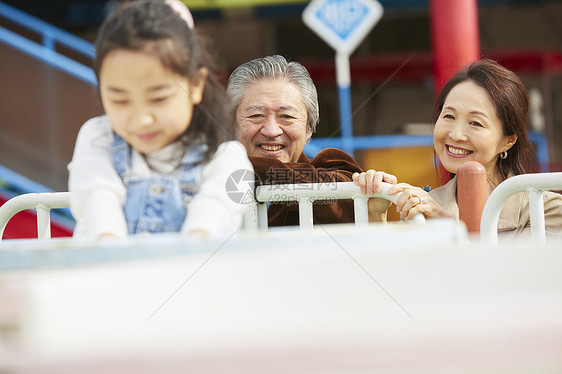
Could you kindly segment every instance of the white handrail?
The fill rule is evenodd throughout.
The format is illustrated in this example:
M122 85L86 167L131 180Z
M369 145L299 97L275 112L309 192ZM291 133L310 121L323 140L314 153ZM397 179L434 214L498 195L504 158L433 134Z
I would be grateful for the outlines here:
M395 204L401 193L391 195L387 193L392 184L382 182L382 188L380 193L369 195L361 193L360 188L353 182L327 182L322 183L282 184L257 186L255 194L257 208L252 211L257 213L257 219L252 219L251 222L256 224L261 229L267 229L267 213L266 202L299 202L299 222L301 229L309 229L313 227L312 210L312 203L319 200L354 199L354 205L355 225L362 225L368 224L368 206L367 202L370 197L377 197L386 199ZM421 213L416 215L412 221L418 223L425 223L425 217Z
M16 214L24 210L33 209L37 212L38 239L51 238L50 221L50 209L69 208L69 202L70 192L50 192L48 193L33 193L23 194L10 199L0 207L0 240L1 240L6 226L10 219Z
M546 241L544 213L543 191L562 189L562 172L556 173L541 173L517 175L506 180L501 183L493 190L488 199L482 213L480 234L482 241L494 243L498 243L497 231L497 227L501 209L510 196L519 192L528 192L529 196L530 219L531 225L531 238L541 243Z
M354 199L355 225L368 225L368 206L367 202L370 197L380 197L395 203L401 194L388 195L388 189L393 185L386 183L382 183L382 191L377 194L368 195L362 194L359 187L352 182L339 182L335 183L327 183L268 185L256 187L256 202L251 210L250 216L246 221L246 230L267 229L268 225L267 214L267 202L283 202L294 201L299 203L299 221L302 229L309 229L313 227L312 204L317 200ZM69 202L70 192L55 192L53 193L34 193L19 195L9 200L0 207L0 241L8 221L15 215L22 210L33 209L37 211L38 239L51 238L50 225L50 209L69 208ZM412 222L425 223L424 215L420 213L413 218Z

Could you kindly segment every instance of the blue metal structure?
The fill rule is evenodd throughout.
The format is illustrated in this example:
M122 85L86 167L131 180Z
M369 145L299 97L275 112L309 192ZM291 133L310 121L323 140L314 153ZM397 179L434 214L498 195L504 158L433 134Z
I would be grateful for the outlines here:
M63 71L83 81L93 85L98 85L92 69L69 58L55 51L55 44L59 43L87 57L94 58L95 54L95 49L94 45L67 32L5 4L0 1L0 16L42 35L43 44L38 44L0 26L0 41ZM433 140L431 135L393 135L371 136L353 136L351 128L346 128L341 130L344 136L337 138L313 138L305 148L305 153L312 157L323 148L330 147L345 149L350 149L352 154L354 150L376 149L398 147L432 146ZM541 172L549 172L549 163L547 142L544 134L530 132L530 138L537 148L537 156ZM0 177L6 171L0 168ZM348 108L345 108L339 112L345 112ZM406 4L411 0L404 0ZM385 1L380 1L386 6ZM342 124L348 122L342 120Z
M92 85L97 85L97 81L94 73L92 69L61 54L56 51L56 43L62 45L76 52L92 59L95 57L95 48L93 44L49 24L35 17L29 15L1 2L0 3L0 16L41 35L42 39L42 44L37 43L11 31L3 27L0 27L0 41L20 51L36 58L48 64L57 68L66 73Z
M354 150L380 149L398 147L433 147L433 135L379 135L377 136L358 136L352 137L353 141ZM549 161L547 141L545 134L534 132L529 132L530 141L535 145L538 164L540 172L549 172ZM313 138L305 148L305 152L310 158L326 147L345 149L344 138Z

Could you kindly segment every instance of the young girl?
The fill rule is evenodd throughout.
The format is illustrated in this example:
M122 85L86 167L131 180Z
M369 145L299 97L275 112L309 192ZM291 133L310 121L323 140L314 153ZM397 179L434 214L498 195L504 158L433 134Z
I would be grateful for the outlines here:
M201 233L213 235L230 235L242 225L246 206L229 198L226 189L226 181L232 173L241 169L253 170L244 148L234 140L228 115L229 103L224 89L212 75L191 24L188 8L157 1L136 1L119 8L102 25L96 42L97 54L94 64L102 102L106 115L89 120L80 129L72 161L69 165L69 189L71 193L71 210L76 220L75 237L125 237L129 234L163 232Z

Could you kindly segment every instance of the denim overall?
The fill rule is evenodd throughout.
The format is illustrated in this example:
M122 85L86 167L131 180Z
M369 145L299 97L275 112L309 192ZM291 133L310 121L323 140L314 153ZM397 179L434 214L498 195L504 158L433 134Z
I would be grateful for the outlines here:
M145 232L155 233L160 232L179 232L185 220L187 213L187 206L198 190L201 180L203 164L193 165L202 158L203 145L193 150L188 151L182 158L179 174L174 176L163 174L155 174L148 179L130 176L131 162L131 147L118 135L114 133L114 140L111 146L114 167L126 187L127 194L124 211L129 234L135 234Z

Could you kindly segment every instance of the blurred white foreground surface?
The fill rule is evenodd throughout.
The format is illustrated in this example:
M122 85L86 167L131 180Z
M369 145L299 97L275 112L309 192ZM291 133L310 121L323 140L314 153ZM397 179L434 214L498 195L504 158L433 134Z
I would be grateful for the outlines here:
M562 373L562 242L537 245L524 241L497 247L468 243L464 227L450 221L430 221L425 225L388 224L358 228L346 225L321 226L309 232L286 229L259 233L242 233L220 240L189 239L172 236L137 238L128 242L78 242L67 240L3 242L0 248L0 373L343 373Z

